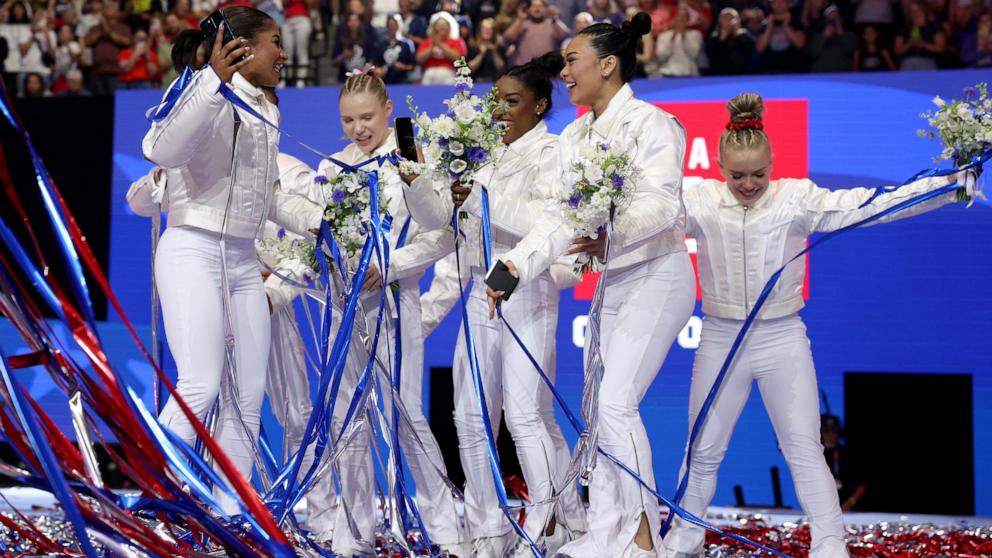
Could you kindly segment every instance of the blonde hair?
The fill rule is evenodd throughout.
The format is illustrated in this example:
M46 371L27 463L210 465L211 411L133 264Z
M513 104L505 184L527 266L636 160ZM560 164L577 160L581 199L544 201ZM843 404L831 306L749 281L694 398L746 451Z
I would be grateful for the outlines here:
M376 96L384 105L389 99L384 82L380 77L375 74L370 67L360 73L353 73L347 77L340 90L339 99L347 95L354 95L364 93L369 93Z
M750 149L770 144L768 137L763 128L762 116L764 111L763 99L757 93L742 93L730 100L726 107L731 116L726 129L721 136L719 146L721 153L728 149Z

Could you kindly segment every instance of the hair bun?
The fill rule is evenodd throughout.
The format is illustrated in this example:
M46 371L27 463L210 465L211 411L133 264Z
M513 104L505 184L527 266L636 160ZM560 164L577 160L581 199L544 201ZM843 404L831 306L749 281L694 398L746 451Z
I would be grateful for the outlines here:
M564 67L565 63L561 54L557 51L550 51L550 52L535 58L530 62L549 75L553 79L559 74Z
M629 22L624 22L622 29L636 39L640 38L650 32L652 28L652 22L650 16L644 12L637 12Z
M729 101L727 105L727 109L730 114L730 123L752 121L761 121L764 110L763 101L760 95L753 93L741 93Z

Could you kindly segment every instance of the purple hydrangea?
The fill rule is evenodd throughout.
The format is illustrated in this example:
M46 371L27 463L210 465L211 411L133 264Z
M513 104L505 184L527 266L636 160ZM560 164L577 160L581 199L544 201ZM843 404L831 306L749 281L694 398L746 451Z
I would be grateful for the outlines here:
M581 195L576 192L571 195L568 200L568 205L572 208L577 208L581 200Z
M438 146L442 148L446 148L449 144L449 139L447 138L440 138L438 141Z
M970 86L965 88L964 88L963 92L965 97L970 99L970 98L976 96L977 92L975 88Z
M338 188L334 190L332 194L332 198L331 198L334 203L341 203L345 201L346 195L344 191Z
M614 187L618 190L622 189L625 183L624 177L619 175L612 175L611 180Z
M453 110L449 110L444 114L450 118L455 119L456 117L456 116Z
M602 234L606 232L606 226L604 225L599 225L601 226L597 227L596 232L598 234Z
M277 232L277 237L278 239L282 239L284 238L286 234L286 230L284 228L280 228Z
M327 177L323 175L317 175L314 179L314 183L320 185L325 185L329 183L329 181Z
M469 162L477 164L485 162L489 158L485 150L476 146L467 148L467 157Z
M454 86L454 90L456 94L460 94L465 93L470 91L470 88L464 83L459 83Z
M608 144L604 142L600 144L600 149L605 151L609 149L609 144Z

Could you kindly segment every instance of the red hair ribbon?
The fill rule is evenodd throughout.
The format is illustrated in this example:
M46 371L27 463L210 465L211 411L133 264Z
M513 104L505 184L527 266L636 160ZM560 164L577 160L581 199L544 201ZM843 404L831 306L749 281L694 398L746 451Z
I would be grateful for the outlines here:
M738 131L746 129L750 129L763 130L763 122L759 119L751 119L737 122L729 122L726 127L727 130L734 131Z

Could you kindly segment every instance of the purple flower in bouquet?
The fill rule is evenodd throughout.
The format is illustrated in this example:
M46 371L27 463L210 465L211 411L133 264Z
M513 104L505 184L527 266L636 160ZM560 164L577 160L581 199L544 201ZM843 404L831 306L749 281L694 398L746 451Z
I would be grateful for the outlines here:
M977 91L975 87L974 87L968 86L970 87L965 87L963 91L964 96L969 99L973 97L977 94Z
M488 155L484 149L480 147L476 146L472 146L467 149L467 157L470 162L476 164L483 163L488 159Z
M472 88L468 84L464 83L458 83L454 85L454 90L456 94L460 94L470 92Z
M448 138L442 138L439 138L437 143L439 147L444 148L445 148L449 145L450 141Z
M284 238L286 234L286 230L284 228L280 228L277 233L277 237L278 239L282 239Z
M320 185L326 185L329 183L329 179L326 176L322 175L317 175L314 179L314 183Z
M602 234L606 232L606 226L604 225L600 225L596 230L597 234Z
M568 200L569 206L573 208L577 208L581 200L581 195L576 192L571 195Z
M344 191L340 189L335 189L333 193L331 198L334 203L341 203L345 201L346 195Z
M622 189L625 183L624 177L620 175L613 175L611 178L613 186L618 190Z

